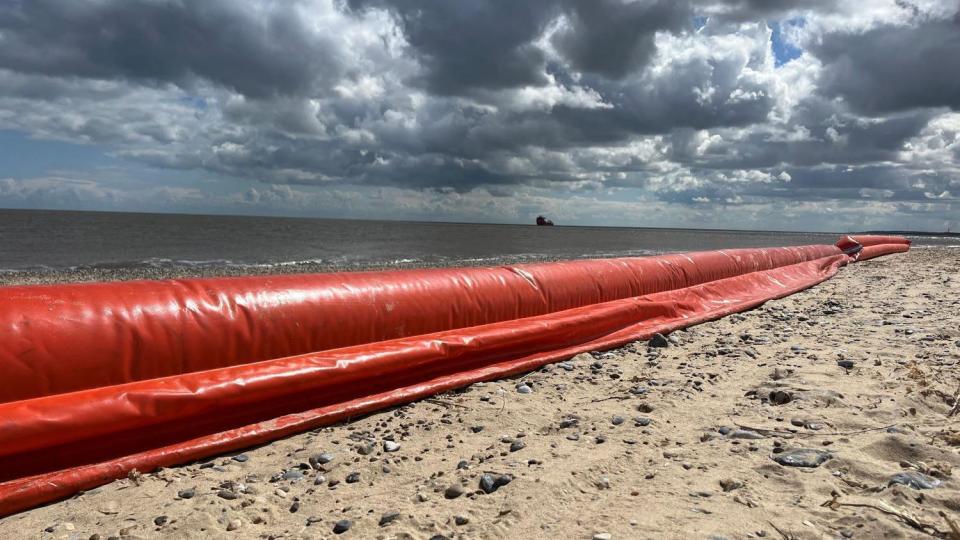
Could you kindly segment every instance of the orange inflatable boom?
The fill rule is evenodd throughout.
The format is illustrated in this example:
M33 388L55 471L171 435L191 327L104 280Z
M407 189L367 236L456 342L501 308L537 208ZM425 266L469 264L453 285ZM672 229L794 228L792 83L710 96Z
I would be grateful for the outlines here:
M522 373L587 351L607 349L744 310L821 283L850 262L909 250L910 241L899 237L854 236L830 245L726 250L636 258L589 260L498 267L14 287L0 288L0 517L126 476L132 470L146 472L250 446L477 382Z

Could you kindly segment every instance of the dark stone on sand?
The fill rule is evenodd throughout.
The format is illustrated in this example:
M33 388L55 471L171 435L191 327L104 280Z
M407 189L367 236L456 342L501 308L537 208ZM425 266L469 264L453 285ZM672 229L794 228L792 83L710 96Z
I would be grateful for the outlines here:
M482 431L483 431L484 427L482 426L473 426L469 429L474 433L478 433Z
M666 338L663 334L657 333L649 340L648 345L649 347L658 348L663 348L668 347L670 343L667 337Z
M731 478L724 478L719 481L720 486L724 492L729 492L740 488L744 486L744 483L738 480Z
M341 534L349 530L352 526L352 521L344 519L336 522L333 528L333 532L336 534Z
M232 456L231 460L241 463L243 463L249 460L249 457L245 454L240 454L238 455Z
M836 364L840 367L848 370L853 368L855 366L855 362L851 360L838 360Z
M378 523L381 528L395 521L400 517L400 513L395 511L389 511L391 512L384 513L381 517Z
M768 398L771 404L777 405L782 405L790 402L793 400L793 396L788 392L781 390L777 390L770 392Z
M651 424L652 419L645 417L639 417L639 416L634 418L635 426L640 427L645 427Z
M190 499L194 497L196 492L196 488L188 488L178 491L178 496L182 499Z
M456 515L454 518L456 525L460 526L465 525L469 522L469 518L465 516L461 515Z
M360 473L358 472L351 472L345 479L346 483L350 484L354 483L359 482L360 478Z
M480 477L480 489L482 489L484 493L490 494L497 490L496 479L492 474L485 474Z
M447 499L455 499L463 495L465 492L464 488L458 484L453 484L447 488L444 492L444 497Z
M795 467L814 468L819 466L829 460L833 455L829 452L813 449L793 449L795 450L785 451L771 458L776 462L784 466Z
M624 418L621 416L613 416L610 422L614 425L620 425L624 423Z
M165 525L168 521L168 517L164 515L160 515L162 516L155 517L153 521L155 525L159 527Z
M328 463L334 459L333 454L324 452L325 453L316 454L310 457L308 460L311 466L315 469L320 469L320 466Z
M916 489L933 489L938 487L942 484L939 479L920 473L912 471L908 471L898 473L892 476L887 485L900 484Z
M494 492L501 487L510 483L513 478L509 475L502 475L486 473L481 476L480 481L480 488L484 493L489 494Z
M226 489L222 489L218 491L217 495L221 498L228 500L234 500L238 498L237 493Z
M511 442L510 449L509 447L510 452L515 452L521 450L526 447L526 445L523 441L519 440L518 440Z

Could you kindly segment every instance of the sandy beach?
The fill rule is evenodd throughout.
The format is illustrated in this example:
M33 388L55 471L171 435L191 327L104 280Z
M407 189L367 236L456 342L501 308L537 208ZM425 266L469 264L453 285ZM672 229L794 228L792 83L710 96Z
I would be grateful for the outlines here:
M960 518L960 434L960 278L960 249L916 248L909 252L848 266L833 279L804 292L749 311L671 334L667 343L638 342L617 350L581 355L515 379L476 384L462 390L203 462L133 476L66 500L0 519L0 538L100 539L119 538L375 538L379 539L558 538L950 538L950 521Z

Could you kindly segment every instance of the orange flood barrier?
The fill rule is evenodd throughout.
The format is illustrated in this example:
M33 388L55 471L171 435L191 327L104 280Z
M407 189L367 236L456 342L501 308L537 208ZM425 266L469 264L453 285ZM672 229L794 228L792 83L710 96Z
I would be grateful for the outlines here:
M828 245L714 251L643 258L588 260L498 267L18 287L0 289L0 515L12 513L126 476L133 469L144 472L246 447L476 382L521 373L583 352L608 348L744 310L823 282L849 262L908 250L910 241L899 237L853 236Z

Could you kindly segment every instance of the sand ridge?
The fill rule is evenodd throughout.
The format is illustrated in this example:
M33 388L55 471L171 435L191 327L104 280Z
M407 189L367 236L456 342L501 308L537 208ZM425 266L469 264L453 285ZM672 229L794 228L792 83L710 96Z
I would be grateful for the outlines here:
M503 538L927 538L948 536L948 517L960 518L960 425L956 396L960 387L960 249L918 249L847 267L835 278L812 289L747 312L672 334L662 348L639 342L617 350L582 355L514 379L484 383L339 425L294 436L241 453L131 477L61 502L0 519L1 538ZM815 468L786 467L774 461L796 449L821 451L830 458ZM918 489L889 481L897 478L938 484L934 489Z

